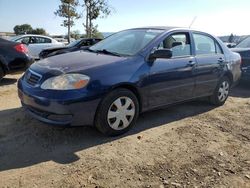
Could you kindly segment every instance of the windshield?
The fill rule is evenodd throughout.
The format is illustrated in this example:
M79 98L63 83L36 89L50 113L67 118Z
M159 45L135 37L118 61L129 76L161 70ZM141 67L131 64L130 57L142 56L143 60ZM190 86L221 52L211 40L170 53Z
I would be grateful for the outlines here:
M79 40L76 40L68 44L67 47L72 47L78 44L82 39L77 39Z
M250 48L250 37L249 37L245 39L236 46L238 48Z
M156 37L162 33L164 32L164 30L148 29L134 29L132 30L128 30L119 32L103 40L90 48L90 50L95 51L103 51L110 52L114 54L118 54L122 56L132 56L136 54L146 46L151 41Z

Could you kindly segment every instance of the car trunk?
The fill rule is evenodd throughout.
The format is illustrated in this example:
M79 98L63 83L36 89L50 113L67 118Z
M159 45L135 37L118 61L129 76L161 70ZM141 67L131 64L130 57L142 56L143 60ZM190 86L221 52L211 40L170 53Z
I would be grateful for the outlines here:
M250 67L250 48L232 48L231 50L240 54L242 58L242 67Z

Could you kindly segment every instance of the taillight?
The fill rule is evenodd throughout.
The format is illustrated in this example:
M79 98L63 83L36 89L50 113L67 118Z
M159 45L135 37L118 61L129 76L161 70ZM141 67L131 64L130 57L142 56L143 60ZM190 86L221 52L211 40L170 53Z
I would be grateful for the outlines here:
M16 51L23 53L26 53L24 54L28 53L28 48L23 44L18 44L14 47Z

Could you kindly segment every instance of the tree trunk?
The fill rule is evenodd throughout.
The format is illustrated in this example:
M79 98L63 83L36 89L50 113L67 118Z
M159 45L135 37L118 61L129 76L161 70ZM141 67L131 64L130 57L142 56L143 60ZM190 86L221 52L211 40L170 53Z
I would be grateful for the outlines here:
M85 25L86 29L86 35L88 39L89 36L89 8L90 7L86 6L86 27Z
M68 43L70 43L70 23L68 26ZM70 22L70 19L67 20Z
M70 26L71 28L70 21L70 16L68 16L68 43L70 43ZM68 3L68 14L70 11L70 5Z
M89 23L90 21L89 28L89 38L92 38L92 20L90 18Z

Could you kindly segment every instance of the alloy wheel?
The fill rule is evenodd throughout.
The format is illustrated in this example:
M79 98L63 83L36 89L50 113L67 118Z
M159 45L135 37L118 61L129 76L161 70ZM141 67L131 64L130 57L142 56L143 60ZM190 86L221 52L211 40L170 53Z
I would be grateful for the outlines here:
M219 101L223 102L224 101L227 99L229 92L230 86L228 82L227 81L223 81L220 86L218 93L218 97Z

